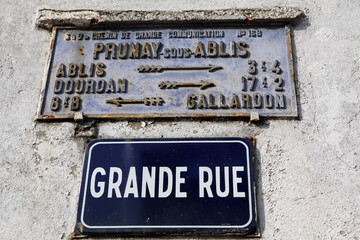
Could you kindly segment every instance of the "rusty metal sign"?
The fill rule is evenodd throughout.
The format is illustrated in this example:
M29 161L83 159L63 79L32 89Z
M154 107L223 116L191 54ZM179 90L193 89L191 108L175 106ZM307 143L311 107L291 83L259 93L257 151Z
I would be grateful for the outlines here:
M38 119L73 119L76 112L81 113L87 118L108 119L135 118L184 117L246 117L255 114L261 117L298 117L297 110L290 33L286 26L257 27L243 26L234 27L195 28L152 28L88 30L68 28L54 28L53 33L52 51L49 61L49 65L41 96L38 112Z

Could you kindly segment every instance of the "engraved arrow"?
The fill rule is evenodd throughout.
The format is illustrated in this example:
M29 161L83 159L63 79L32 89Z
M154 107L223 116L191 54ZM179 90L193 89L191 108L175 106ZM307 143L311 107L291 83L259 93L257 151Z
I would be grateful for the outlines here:
M201 80L200 83L179 83L175 81L173 82L168 81L164 82L165 81L160 82L158 86L159 86L160 89L177 89L181 87L198 87L202 90L204 90L210 87L214 87L216 85L213 83Z
M176 70L207 70L210 72L215 72L222 69L224 68L221 66L216 66L212 65L206 66L189 66L185 67L181 66L177 67L166 67L150 65L140 65L137 70L141 73L150 73L167 71Z
M162 106L165 101L160 97L147 97L142 100L127 99L123 99L120 97L118 97L118 98L106 100L107 105L108 104L112 104L117 106L120 107L124 104L144 104L148 106L152 105L156 106L154 105Z

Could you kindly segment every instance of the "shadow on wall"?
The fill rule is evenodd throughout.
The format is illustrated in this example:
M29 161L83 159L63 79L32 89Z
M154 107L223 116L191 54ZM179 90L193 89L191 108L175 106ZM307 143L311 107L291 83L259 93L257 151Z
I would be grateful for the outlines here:
M254 152L254 160L255 158L253 170L254 178L256 186L256 210L257 218L260 234L262 234L265 230L266 223L265 218L264 200L263 195L262 175L261 162L262 164L260 151L258 150L256 146L255 147L253 154Z
M292 40L291 46L292 44L293 58L294 70L295 80L296 96L296 100L298 104L298 116L299 114L298 120L302 120L302 109L300 99L299 87L299 83L301 79L299 79L298 69L298 65L297 50L294 40L294 31L301 31L305 30L311 25L308 17L304 12L301 17L291 29L291 36L292 34L291 42ZM304 11L308 13L308 10Z
M261 154L259 150L255 146L254 152L254 156L255 160L254 165L254 177L256 185L256 192L257 216L259 227L261 235L265 231L266 225L266 215L264 205L263 187L262 176L262 163ZM297 66L298 62L296 52L296 47L294 43L293 31L300 31L305 30L311 25L308 18L304 13L299 20L296 25L291 28L293 53L294 69L296 89L299 89L298 83L301 79L298 79L298 68ZM297 91L296 99L298 104L298 110L299 116L298 120L301 120L302 118L301 106L299 92ZM267 119L256 124L259 127L263 129L269 128L270 123Z

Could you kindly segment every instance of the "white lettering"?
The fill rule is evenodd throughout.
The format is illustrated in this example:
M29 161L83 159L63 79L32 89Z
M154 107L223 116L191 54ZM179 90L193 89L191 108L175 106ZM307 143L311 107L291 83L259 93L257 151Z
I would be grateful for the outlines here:
M90 190L91 194L94 198L99 198L103 195L105 186L105 182L98 182L97 187L99 187L100 188L98 192L96 191L95 186L96 175L99 173L103 176L106 174L105 170L103 168L99 167L93 171L91 178L90 186Z
M200 198L204 198L204 190L206 190L207 194L210 198L213 198L213 195L211 189L212 179L213 181L212 173L211 169L208 167L199 167L199 196ZM204 176L204 172L206 172L208 176L208 181L205 182Z
M89 187L92 197L99 198L103 196L105 191L107 191L107 198L127 198L131 197L136 198L156 198L168 198L173 192L174 188L174 198L187 198L188 196L184 186L187 178L185 174L188 170L188 166L179 166L172 169L168 167L158 167L152 166L142 167L142 173L137 177L136 166L128 167L128 172L118 167L111 167L107 170L101 167L95 168L91 175ZM213 166L213 169L206 166L199 166L199 176L198 180L199 194L199 198L214 198L214 196L224 198L226 197L241 198L246 198L246 191L240 191L243 181L240 172L244 172L244 166ZM126 174L127 174L126 184L121 185ZM141 189L138 188L138 181L140 181L141 186ZM173 174L172 170L176 171Z
M134 167L130 167L129 172L129 173L126 185L124 194L124 198L128 198L129 194L133 194L134 196L134 198L138 198L138 191L136 175L136 168Z
M160 167L159 170L159 188L158 197L161 198L165 198L169 196L171 194L173 185L173 178L171 169L167 167ZM168 180L167 184L167 188L164 192L164 176L165 172L167 174L167 178Z
M229 167L224 167L224 176L225 190L223 191L221 191L220 174L220 167L215 167L216 188L216 192L219 197L227 197L229 194Z
M181 178L181 172L185 172L187 171L187 167L176 167L175 187L175 197L178 198L185 198L187 197L187 193L185 192L181 192L180 189L180 185L184 183L185 183L185 178Z
M147 186L149 193L150 197L153 198L155 197L155 183L156 171L156 167L151 167L151 175L150 175L148 167L143 167L142 184L141 198L146 198L146 186Z
M107 197L109 198L113 198L112 197L113 190L115 190L115 194L117 198L121 198L120 187L120 185L122 181L122 171L120 168L114 167L110 167L109 180L108 193ZM114 182L114 173L116 173L118 178L116 182Z
M235 166L232 168L233 176L233 197L241 197L241 198L245 197L245 192L238 192L238 183L242 183L242 178L238 177L237 176L237 172L240 171L244 171L244 167L242 166Z

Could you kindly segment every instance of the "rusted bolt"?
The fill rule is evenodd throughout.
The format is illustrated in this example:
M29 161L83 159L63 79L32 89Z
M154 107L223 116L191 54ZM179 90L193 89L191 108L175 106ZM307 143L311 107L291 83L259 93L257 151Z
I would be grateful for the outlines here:
M253 20L252 19L251 15L246 15L246 19L249 21Z
M96 17L91 19L91 24L97 24L99 21L100 20Z

